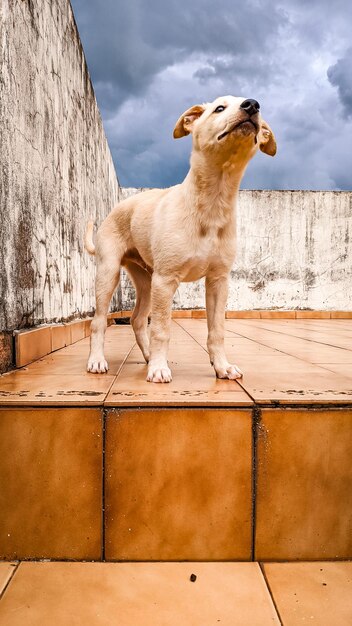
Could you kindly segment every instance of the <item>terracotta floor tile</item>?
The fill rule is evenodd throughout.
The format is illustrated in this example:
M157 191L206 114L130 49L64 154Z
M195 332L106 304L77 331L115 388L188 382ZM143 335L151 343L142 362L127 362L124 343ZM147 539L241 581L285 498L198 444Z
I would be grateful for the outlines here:
M313 319L330 319L330 311L303 311L297 310L296 313L296 319L312 318Z
M0 562L0 598L14 571L18 564L18 562Z
M252 318L256 318L260 319L260 311L226 311L226 318L229 319Z
M50 624L57 626L99 626L143 626L212 626L218 623L222 626L260 626L279 625L278 618L258 565L254 563L187 563L150 564L76 563L21 563L0 605L0 620L7 626L36 626ZM198 577L194 583L189 580L193 572Z
M62 404L69 406L83 405L90 406L101 406L122 363L134 343L132 329L128 327L115 327L107 328L105 353L109 364L109 370L107 374L94 374L86 372L86 367L89 351L89 338L83 339L32 363L28 366L4 375L0 377L0 405L23 405L32 406L43 405L56 406Z
M337 318L336 319L340 318L343 319L352 319L352 311L332 311L331 314L331 318L333 319Z
M35 374L39 373L52 376L65 374L70 375L80 375L87 376L91 378L95 377L99 378L105 375L100 374L93 374L86 371L88 351L81 351L77 354L68 354L61 350L34 362L31 365L21 369L22 372L26 371ZM116 351L112 345L108 344L105 351L105 356L108 362L109 368L107 376L116 375L122 365L123 361L132 345L129 343L122 349Z
M235 559L250 560L251 551L252 412L243 410L209 410L189 409L133 409L108 412L106 427L106 452L105 456L106 478L105 496L106 518L106 558L110 560L221 560Z
M70 330L71 338L71 343L74 343L86 337L85 326L85 322L84 320L80 320L78 321L74 321L69 324L68 325Z
M320 368L326 369L337 374L341 375L350 379L352 378L352 360L348 363L320 363L318 364Z
M42 327L28 331L15 334L16 356L16 366L20 367L29 363L51 352L51 326L46 327Z
M239 365L246 375L240 382L216 380L206 349L207 324L205 319L173 319L169 358L173 373L173 383L165 385L151 385L145 381L146 367L139 349L133 349L117 378L121 365L134 344L133 330L130 325L112 325L106 331L105 352L110 367L107 375L95 375L86 373L86 363L89 352L89 336L39 360L18 372L0 377L0 404L59 404L63 401L75 406L83 401L88 405L96 406L106 401L107 406L147 405L152 406L172 405L177 406L249 406L252 397L260 404L274 402L285 404L296 403L350 403L352 399L351 376L347 371L352 363L352 326L349 320L229 319L225 321L225 344L229 360Z
M329 329L317 328L298 328L295 323L291 328L286 325L277 325L276 328L270 328L267 323L262 329L263 331L267 330L274 335L273 340L285 339L286 337L295 338L310 342L316 342L320 345L325 345L333 347L341 347L345 349L351 349L352 329L348 330L345 330L333 328ZM270 339L271 335L265 334L266 338ZM334 321L329 321L332 326Z
M268 311L264 310L260 312L260 318L263 319L280 319L284 317L286 319L295 319L295 311L293 310L279 311L272 310L274 311Z
M51 351L55 351L64 347L70 344L71 340L71 335L70 330L68 325L63 324L61 325L55 325L51 327Z
M181 366L172 364L173 379L171 383L165 384L152 384L146 381L146 366L141 363L136 365L132 363L124 366L111 388L104 403L105 406L130 406L134 405L153 406L163 406L167 405L178 406L206 406L210 405L225 406L249 406L253 404L252 400L235 381L224 381L216 378L210 365L199 365L195 367L194 363L186 363Z
M277 340L282 335L289 338L295 337L309 341L315 341L320 344L338 347L341 340L350 340L352 336L352 321L341 324L334 320L327 320L323 322L313 320L310 323L297 321L278 321L280 322L266 321L261 321L261 323L254 323L250 326L241 321L234 326L232 321L233 329L238 333L249 333L263 338ZM351 349L351 343L347 348Z
M331 363L341 363L352 364L352 351L340 348L323 345L310 342L305 345L300 344L292 347L285 346L281 347L283 351L295 357L310 363L319 365L320 362Z
M342 328L351 328L352 320L350 319L334 319L334 324L336 327L337 328L341 327Z
M57 354L77 356L78 355L85 356L86 360L88 360L89 350L89 345L90 339L88 337L73 344L69 345L62 349Z
M277 357L284 354L295 357L310 363L328 362L339 363L352 363L352 349L348 350L336 347L302 339L290 335L291 320L289 320L290 327L286 331L286 327L282 327L282 332L278 333L265 333L265 329L251 327L247 330L248 326L240 329L235 326L236 330L243 333L248 336L247 338L229 330L230 323L226 323L227 331L225 335L225 345L230 361L241 357L245 358L250 355L256 356L264 355ZM182 324L203 347L206 348L206 337L207 333L205 325L201 328L199 324L195 327L181 321ZM269 321L269 325L277 324L277 322Z
M313 563L265 563L264 568L267 579L282 621L285 626L300 626L304 624L314 624L321 626L350 626L352 622L352 562L315 562Z
M107 329L105 336L105 347L113 346L115 352L121 356L123 351L129 346L131 347L135 341L133 332L131 326L110 325ZM85 353L87 358L89 353L90 337L85 337L85 338L63 349L63 354L77 354L80 348Z
M101 406L115 377L107 374L94 375L82 374L45 374L28 371L17 370L1 377L0 382L0 405L5 406L13 405L32 406L56 406L60 405L71 406Z
M241 380L241 387L259 404L267 404L273 402L284 404L350 404L352 400L352 386L350 378L314 366L314 371L307 366L305 370L298 371L298 368L279 372L272 372L269 368L265 371L246 370L244 376Z
M244 373L244 377L239 382L242 388L257 402L263 404L273 401L281 403L352 403L352 388L350 378L341 374L329 372L310 362L292 355L299 353L297 345L300 341L304 344L304 350L314 350L315 359L322 361L322 353L327 360L350 360L352 352L310 342L281 334L276 339L276 333L272 333L254 325L277 324L277 321L235 320L228 320L225 328L234 328L248 337L241 342L237 337L233 342L228 334L225 339L226 352L230 361L237 363ZM192 327L192 321L183 320L178 323L190 332L205 349L206 343L206 326L198 323ZM264 341L264 346L255 340ZM287 324L293 324L288 319ZM327 357L326 350L330 350Z
M200 309L198 310L192 310L192 318L195 319L206 319L206 313L205 309Z
M22 409L0 409L0 473L1 479L0 502L0 558L50 558L101 559L102 462L102 411L95 409Z
M188 310L184 309L186 310L173 310L172 313L172 318L191 318L192 316L192 310Z
M226 323L227 328L248 337L261 342L272 347L283 346L292 347L305 345L305 342L311 342L316 341L318 345L323 345L339 347L351 350L351 340L350 333L342 333L339 331L334 332L335 326L334 321L330 320L330 328L319 331L319 327L312 325L312 329L300 329L294 320L290 325L283 322L267 321L260 320L260 322L252 321L251 325L241 320L238 321L230 320Z
M256 536L255 557L260 560L288 560L352 558L352 469L351 465L352 451L352 409L331 409L327 410L287 409L262 409L257 440L257 488L256 511Z
M172 382L167 384L152 384L146 381L147 367L138 346L133 349L113 384L104 404L108 406L125 406L129 405L160 406L170 405L175 406L205 405L232 406L248 406L252 404L252 400L235 381L217 379L206 352L179 324L173 321L169 355L169 361L173 376ZM198 320L185 320L198 325Z
M275 324L278 328L290 328L295 331L298 329L312 332L313 333L325 332L328 338L329 337L338 333L346 333L348 334L352 332L352 320L332 320L328 319L322 320L306 320L296 319L293 325L290 321L284 320L276 321Z
M85 338L90 337L90 330L92 318L85 318L84 320L83 318L84 328L84 336ZM108 328L113 322L114 321L107 318L107 322Z

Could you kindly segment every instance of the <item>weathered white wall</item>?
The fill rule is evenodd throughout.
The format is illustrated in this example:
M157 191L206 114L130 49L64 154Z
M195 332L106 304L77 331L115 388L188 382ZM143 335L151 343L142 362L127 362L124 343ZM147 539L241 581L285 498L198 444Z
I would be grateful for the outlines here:
M91 216L100 224L118 199L119 187L69 0L1 0L0 35L0 162L1 169L0 196L1 227L0 235L0 331L81 316L92 310L94 305L94 261L83 249L83 235L87 219Z
M229 298L227 307L231 310L274 309L352 310L352 192L328 191L256 191L242 190L239 195L237 218L237 257L231 273ZM204 280L193 283L182 283L174 298L174 308L201 308L205 307ZM134 292L128 281L124 280L122 294L123 308L128 309L133 305ZM122 192L125 197L140 190L126 189Z

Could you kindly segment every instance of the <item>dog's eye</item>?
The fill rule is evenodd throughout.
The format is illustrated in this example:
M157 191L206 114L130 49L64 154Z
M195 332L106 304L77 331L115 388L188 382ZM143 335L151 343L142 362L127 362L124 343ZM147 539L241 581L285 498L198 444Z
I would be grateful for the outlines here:
M222 105L220 105L212 112L217 113L219 113L224 111L226 107Z

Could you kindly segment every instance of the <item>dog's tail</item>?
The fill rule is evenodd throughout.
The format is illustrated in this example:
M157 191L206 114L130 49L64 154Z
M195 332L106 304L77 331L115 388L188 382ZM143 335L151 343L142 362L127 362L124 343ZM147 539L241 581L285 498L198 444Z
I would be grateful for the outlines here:
M94 224L93 220L90 220L87 224L85 235L84 244L86 249L89 254L94 255L95 253L95 246L93 242L93 234Z

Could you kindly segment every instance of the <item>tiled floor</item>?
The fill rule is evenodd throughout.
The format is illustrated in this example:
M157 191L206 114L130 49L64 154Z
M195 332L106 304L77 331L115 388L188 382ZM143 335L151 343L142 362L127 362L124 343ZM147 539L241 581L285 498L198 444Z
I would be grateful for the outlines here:
M153 384L145 382L146 368L128 325L114 325L107 329L106 355L111 367L108 374L88 374L85 369L89 346L88 336L0 379L0 559L31 559L135 561L272 561L348 559L352 557L352 320L268 319L227 319L225 343L229 357L245 371L241 381L216 380L206 350L206 319L179 318L173 321L169 356L174 378L170 384Z
M240 366L244 373L242 381L216 380L206 350L206 319L178 319L173 321L169 358L173 373L173 381L166 385L151 385L145 381L146 367L139 350L135 345L131 326L114 325L108 328L106 338L106 356L110 366L108 374L88 374L85 369L89 346L89 337L53 353L23 368L0 377L0 404L4 406L16 405L43 406L136 406L243 406L277 404L281 405L352 404L352 320L258 319L249 320L237 319L226 320L226 345L229 358Z
M352 622L352 562L276 563L265 564L251 563L123 563L23 562L19 564L0 563L0 589L3 593L0 603L0 623L6 626L45 626L51 624L58 626L213 626L217 624L229 626L254 626L315 624L319 626L350 626Z

